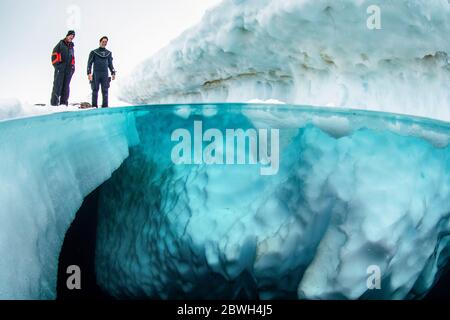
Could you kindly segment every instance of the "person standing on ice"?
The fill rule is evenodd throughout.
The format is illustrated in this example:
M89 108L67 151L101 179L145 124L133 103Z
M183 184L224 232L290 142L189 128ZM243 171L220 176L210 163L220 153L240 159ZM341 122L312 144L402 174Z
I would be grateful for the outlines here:
M98 108L98 92L101 84L102 92L102 97L103 99L102 108L108 108L108 92L110 85L111 77L109 77L108 68L111 73L112 80L116 80L115 79L116 72L113 65L113 61L112 52L106 49L109 39L105 36L100 39L100 47L92 51L89 56L87 71L89 82L90 80L92 91L92 106ZM93 67L93 73L92 70L92 65Z
M75 37L75 31L71 30L67 34L65 38L58 43L53 50L51 60L55 70L54 74L53 91L52 89L51 106L66 105L67 107L70 93L70 83L75 70L75 66L74 45L73 40Z

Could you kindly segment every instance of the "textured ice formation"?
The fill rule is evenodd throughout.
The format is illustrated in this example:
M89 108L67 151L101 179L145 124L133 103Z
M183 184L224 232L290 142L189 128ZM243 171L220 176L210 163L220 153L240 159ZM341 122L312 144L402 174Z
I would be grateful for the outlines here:
M422 297L437 280L450 252L450 125L444 122L369 112L283 105L209 105L154 106L90 111L0 122L0 256L0 299L50 299L55 297L58 256L66 231L86 195L100 186L98 230L96 248L96 272L98 283L107 293L119 298L302 298L315 299L344 298L348 299L367 298L399 299ZM279 129L280 165L277 176L261 176L259 165L174 165L170 154L174 145L171 133L178 128L192 128L195 121L202 121L205 129ZM381 290L367 290L367 269L376 265L381 271Z
M56 285L59 253L67 230L86 196L110 177L128 155L129 146L137 141L132 114L124 112L113 112L103 113L94 111L83 113L68 113L18 120L0 122L0 257L0 299L52 299L56 297Z
M400 299L421 297L431 288L448 258L450 199L450 128L448 123L381 114L348 111L340 112L295 106L227 105L177 106L160 107L135 119L140 143L130 150L130 156L101 189L96 257L96 272L99 285L113 296L120 298L263 298L351 299L366 298ZM178 128L192 128L194 121L202 121L205 128L227 129L280 128L280 170L276 176L261 176L258 167L246 165L174 165L170 157L172 148L171 133ZM368 271L375 265L381 272L381 290L367 290Z
M275 99L289 103L324 106L344 106L353 108L377 110L431 117L448 121L450 117L450 68L448 59L449 47L448 35L450 30L450 7L447 0L381 0L377 1L363 0L332 1L328 0L225 0L222 4L207 13L200 24L188 30L168 46L139 66L123 84L122 99L134 103L228 102ZM381 29L368 29L377 11L376 4L380 10Z

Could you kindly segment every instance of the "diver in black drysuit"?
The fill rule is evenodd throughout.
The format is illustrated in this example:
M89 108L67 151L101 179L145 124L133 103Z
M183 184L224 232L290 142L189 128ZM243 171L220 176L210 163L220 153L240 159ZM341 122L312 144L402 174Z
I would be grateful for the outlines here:
M51 99L51 106L66 105L67 107L70 93L70 83L75 70L74 44L72 42L75 36L75 31L69 31L66 37L57 44L53 50L51 58L52 59L52 63L55 69L53 87Z
M103 36L100 40L100 47L92 51L89 56L87 71L89 79L91 84L92 92L92 107L98 107L98 92L101 85L103 99L102 108L108 108L108 91L110 86L111 78L109 77L108 68L112 76L112 80L116 80L115 79L116 72L113 65L113 60L112 53L105 48L108 42L108 38ZM93 67L93 74L92 71L92 65Z

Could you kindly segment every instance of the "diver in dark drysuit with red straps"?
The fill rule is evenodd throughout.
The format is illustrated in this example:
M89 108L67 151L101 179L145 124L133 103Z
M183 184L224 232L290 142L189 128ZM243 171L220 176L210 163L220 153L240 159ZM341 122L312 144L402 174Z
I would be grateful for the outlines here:
M87 71L88 77L91 84L92 92L92 107L98 107L98 92L101 84L102 91L102 95L103 99L102 108L108 108L108 92L110 85L111 78L109 76L108 70L110 71L112 76L112 80L116 80L115 79L116 72L113 65L113 60L112 53L105 48L108 42L108 38L105 36L100 39L100 47L94 50L90 53L88 62ZM92 71L92 65L93 67L93 74Z
M51 106L66 105L67 107L70 93L70 83L75 70L75 66L74 47L73 40L75 36L75 32L71 30L68 33L65 39L61 40L54 48L51 57L53 65L55 69L53 87L51 99Z

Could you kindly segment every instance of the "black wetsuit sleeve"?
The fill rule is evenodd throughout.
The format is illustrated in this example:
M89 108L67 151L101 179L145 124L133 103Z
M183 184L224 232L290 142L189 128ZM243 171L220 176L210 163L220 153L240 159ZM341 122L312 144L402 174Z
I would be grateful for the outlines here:
M108 66L110 71L113 76L114 74L115 76L116 72L113 65L113 60L112 53L111 53L108 58Z
M89 56L87 68L87 73L88 75L92 73L92 66L94 62L94 55L95 55L93 51L92 50Z

